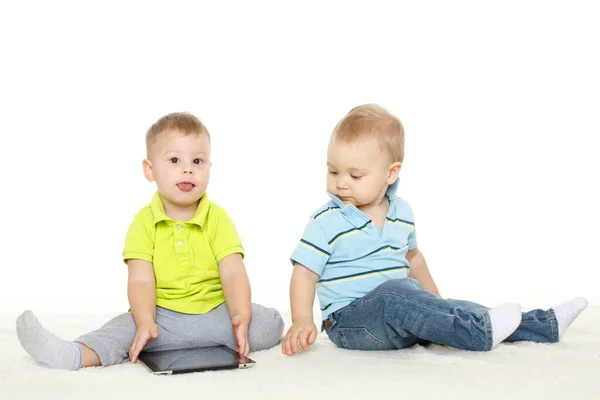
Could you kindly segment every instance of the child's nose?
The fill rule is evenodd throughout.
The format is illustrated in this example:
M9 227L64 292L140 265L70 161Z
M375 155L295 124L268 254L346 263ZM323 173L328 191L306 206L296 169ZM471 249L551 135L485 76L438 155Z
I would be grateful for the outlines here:
M191 167L187 167L183 168L182 172L185 174L193 174L194 172L193 168Z
M346 189L348 186L347 181L348 180L343 177L338 177L338 179L336 181L336 185L338 189Z

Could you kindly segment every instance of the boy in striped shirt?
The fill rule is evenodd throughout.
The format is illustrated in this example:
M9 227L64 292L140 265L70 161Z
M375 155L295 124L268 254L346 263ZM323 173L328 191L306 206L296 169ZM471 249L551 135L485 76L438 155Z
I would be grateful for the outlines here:
M377 105L363 105L354 108L336 125L329 142L327 158L327 187L331 200L313 214L291 259L294 266L290 288L292 324L282 343L282 352L290 356L299 350L298 343L305 350L316 340L317 329L313 321L312 307L316 290L321 306L322 329L336 345L345 349L366 350L400 349L420 343L431 342L466 350L487 351L503 341L557 342L588 303L584 298L576 298L547 310L533 310L522 314L519 304L507 303L490 309L472 302L442 298L418 247L412 210L406 201L396 196L404 153L404 129L399 119Z

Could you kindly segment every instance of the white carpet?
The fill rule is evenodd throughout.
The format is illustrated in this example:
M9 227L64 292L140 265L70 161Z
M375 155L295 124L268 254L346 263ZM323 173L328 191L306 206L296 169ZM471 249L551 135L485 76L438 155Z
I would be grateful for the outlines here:
M417 347L398 351L376 352L357 352L338 349L322 333L311 350L292 357L282 356L279 347L250 355L258 364L253 369L199 373L173 376L153 376L143 366L127 364L105 368L92 368L74 372L52 370L36 364L20 347L14 328L15 315L0 315L0 399L183 399L370 399L538 399L600 399L600 306L587 309L576 321L562 343L549 345L529 343L503 344L492 352L482 353L459 351L439 346ZM112 315L74 316L41 316L39 321L61 337L70 338L96 328Z

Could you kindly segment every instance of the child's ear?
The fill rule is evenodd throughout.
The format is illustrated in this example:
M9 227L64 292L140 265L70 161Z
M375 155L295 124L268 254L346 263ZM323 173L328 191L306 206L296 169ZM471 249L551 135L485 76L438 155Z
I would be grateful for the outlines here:
M154 180L152 167L152 163L149 159L144 159L143 162L143 169L145 178L150 182L153 182Z
M401 169L402 163L400 162L396 162L390 165L388 174L387 183L390 185L394 183L397 179L399 175L399 173Z

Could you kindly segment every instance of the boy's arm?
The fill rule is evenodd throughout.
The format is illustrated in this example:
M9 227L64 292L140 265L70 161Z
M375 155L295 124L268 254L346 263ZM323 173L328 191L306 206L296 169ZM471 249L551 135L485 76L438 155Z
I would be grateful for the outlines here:
M251 318L251 292L250 285L242 257L240 253L235 253L225 257L218 262L220 277L225 298L232 322L233 329L239 352L245 355L249 354L248 329Z
M313 320L313 311L312 313L316 290L316 286L319 276L315 273L300 263L295 263L290 286L290 297L292 316L292 324L285 337L282 344L282 352L290 356L298 351L297 341L305 350L314 343L318 332Z
M158 337L158 329L155 323L156 313L156 297L155 278L152 263L146 260L134 259L127 260L128 270L128 284L127 288L129 303L136 327L136 334L129 353L132 362L136 362L138 355L149 340Z
M423 255L417 248L407 251L406 258L410 265L409 277L410 277L418 281L422 285L424 289L432 293L438 297L441 297L437 287L431 275Z

